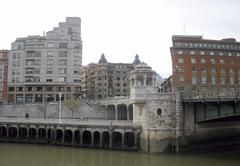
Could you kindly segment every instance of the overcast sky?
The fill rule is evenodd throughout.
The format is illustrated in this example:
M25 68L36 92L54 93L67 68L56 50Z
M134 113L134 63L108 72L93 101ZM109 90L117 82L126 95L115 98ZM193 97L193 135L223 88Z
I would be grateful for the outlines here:
M0 17L1 22L0 27L0 49L10 49L11 43L18 37L24 37L30 35L42 35L44 31L50 31L54 26L58 26L58 22L63 22L67 16L81 17L82 21L83 61L83 66L91 62L97 62L103 52L109 62L133 62L135 54L139 55L141 60L149 65L162 76L166 77L171 75L171 59L169 47L171 46L171 39L172 35L186 34L191 35L202 35L206 38L217 39L232 37L240 41L240 0L37 0L5 0L1 2Z

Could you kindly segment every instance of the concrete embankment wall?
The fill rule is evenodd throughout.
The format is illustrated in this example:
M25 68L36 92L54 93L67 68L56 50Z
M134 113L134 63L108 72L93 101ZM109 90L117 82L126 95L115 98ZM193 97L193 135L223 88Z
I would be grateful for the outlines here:
M7 117L25 117L27 113L31 119L31 117L36 118L42 118L45 116L48 118L58 118L59 116L59 112L60 108L59 107L59 103L48 103L46 104L22 104L2 105L0 107L0 117L6 116ZM79 107L72 111L67 108L64 103L61 106L62 118L72 118L97 119L106 119L107 114L106 111L107 111L105 108L98 105L91 105L84 102L81 102Z

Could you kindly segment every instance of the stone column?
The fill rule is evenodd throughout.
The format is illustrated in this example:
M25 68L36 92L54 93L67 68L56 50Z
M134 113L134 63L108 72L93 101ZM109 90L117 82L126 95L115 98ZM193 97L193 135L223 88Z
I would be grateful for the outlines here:
M124 146L124 133L121 133L122 137L121 147L123 150Z
M57 134L56 133L57 129L54 129L51 133L51 138L53 133L54 135L53 143L57 142L56 141Z
M62 134L63 132L62 139L62 144L64 144L65 138L65 129L63 129L63 130Z
M29 126L27 126L27 140L29 137Z
M39 130L40 129L36 128L36 139L38 139L38 134Z
M9 136L9 126L6 126L6 131L7 129L6 134L7 139Z
M72 142L73 146L75 142L75 133L76 132L72 131Z
M117 105L113 105L115 106L115 120L118 120L118 114Z
M100 145L99 145L101 149L102 145L102 132L100 132Z
M128 121L130 116L129 115L129 108L128 110L129 105L127 105L127 119Z
M91 130L91 147L94 147L94 134Z
M111 150L112 146L112 132L109 132L109 147Z
M138 135L135 131L134 136L134 147L136 148L137 147L137 143Z
M83 132L84 131L80 130L80 146L84 145L83 144Z
M176 152L179 152L180 151L179 146L179 137L182 136L183 132L183 108L182 103L180 98L180 94L177 94L176 99Z

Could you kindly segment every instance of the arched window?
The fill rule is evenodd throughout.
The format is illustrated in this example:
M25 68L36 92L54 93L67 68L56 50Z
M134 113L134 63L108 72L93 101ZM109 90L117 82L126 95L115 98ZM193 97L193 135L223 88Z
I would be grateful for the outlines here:
M158 119L161 118L162 118L162 111L159 107L157 110L157 115Z

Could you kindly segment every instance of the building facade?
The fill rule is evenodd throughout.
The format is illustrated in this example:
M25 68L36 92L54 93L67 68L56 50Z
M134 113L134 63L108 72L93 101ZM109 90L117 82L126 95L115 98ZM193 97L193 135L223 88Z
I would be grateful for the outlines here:
M30 36L22 38L17 38L12 44L9 59L9 71L8 75L9 89L8 102L14 103L54 101L59 100L59 95L62 95L62 100L73 97L79 97L81 94L80 84L81 80L82 58L81 24L81 19L77 17L67 17L65 22L60 22L57 28L55 27L42 36Z
M218 40L213 40L205 39L201 36L173 36L172 39L171 55L172 59L172 69L173 73L172 80L173 91L183 91L187 93L195 93L205 95L213 95L217 94L220 95L223 93L236 93L237 88L240 83L240 43L233 38Z
M108 63L103 53L98 63L91 63L85 67L84 68L84 72L82 82L82 88L84 92L85 90L86 97L90 99L104 99L109 97L122 96L129 96L129 82L130 84L129 77L130 71L133 70L134 66L140 63L141 63L137 54L134 59L133 63Z
M8 81L7 82L8 78L8 61L9 51L7 50L0 50L0 93L1 91L0 96L0 102L2 103L6 103L7 99L8 87L7 89L8 83L7 85Z

